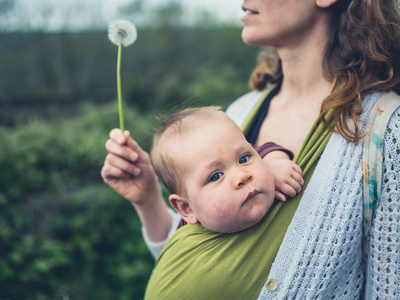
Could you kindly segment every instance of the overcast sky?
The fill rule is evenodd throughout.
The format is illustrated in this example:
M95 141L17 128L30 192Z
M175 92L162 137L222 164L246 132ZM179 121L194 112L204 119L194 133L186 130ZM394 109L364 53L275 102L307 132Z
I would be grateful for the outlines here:
M0 30L36 29L54 31L68 29L78 30L89 26L103 26L107 24L112 20L123 18L130 18L126 15L122 16L118 13L118 9L125 4L131 3L135 0L16 0L16 6L6 15L3 14L0 19ZM167 4L172 1L177 1L183 4L185 19L190 21L196 18L201 10L206 10L210 12L219 20L226 21L241 26L240 17L244 14L240 8L244 0L142 0L144 4L143 11L130 20L140 26L140 22L146 22L147 18L151 13L153 8Z
M241 7L243 0L181 0L181 3L187 8L192 11L194 11L199 8L205 8L211 11L216 13L221 19L239 19L243 14ZM112 10L120 4L125 3L130 1L128 0L102 0L105 8ZM145 3L149 5L155 5L159 4L168 3L170 0L145 0ZM85 0L88 1L94 1L98 2L98 0Z
M191 15L196 15L199 11L203 10L207 10L216 15L219 20L226 21L240 25L241 25L240 18L245 13L241 10L241 6L244 0L174 0L182 3L189 20L192 19ZM103 7L104 17L108 19L118 18L118 15L116 13L118 6L131 1L129 0L100 0L104 2L103 3ZM146 8L152 7L156 7L167 3L172 0L144 0ZM97 1L97 4L99 0L84 0L87 1Z

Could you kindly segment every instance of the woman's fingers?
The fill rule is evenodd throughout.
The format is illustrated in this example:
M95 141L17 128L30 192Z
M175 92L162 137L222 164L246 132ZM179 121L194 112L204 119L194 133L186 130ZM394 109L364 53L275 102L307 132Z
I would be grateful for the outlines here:
M123 134L122 133L120 129L115 128L111 130L109 135L110 139L114 140L116 142L121 145L125 144L127 139L126 134L126 132L128 132L128 136L129 136L129 132L125 130L125 135Z
M129 136L129 132L128 131L128 136L125 138L127 138L126 143L127 147L133 151L134 154L135 152L138 156L143 157L147 156L147 152L144 151L139 145L136 141Z
M138 167L135 166L132 162L128 161L120 156L110 153L106 156L105 165L107 164L115 168L117 168L126 173L131 175L136 176L140 175L141 171Z
M121 179L128 178L132 175L130 175L124 172L120 169L112 166L108 164L104 164L101 170L101 175L103 179L104 182L107 183L111 180L114 179Z
M126 146L122 145L119 144L112 139L108 139L105 145L107 151L112 154L117 155L133 162L135 162L138 158L138 154L130 148Z
M147 157L147 153L143 150L135 140L130 137L129 131L124 131L124 134L121 133L120 129L114 129L110 131L110 140L114 142L114 143L109 142L109 146L113 147L111 152L107 147L107 142L106 145L106 149L110 152L114 153L134 162L138 160L139 156L143 158ZM118 146L121 147L123 148L118 148Z

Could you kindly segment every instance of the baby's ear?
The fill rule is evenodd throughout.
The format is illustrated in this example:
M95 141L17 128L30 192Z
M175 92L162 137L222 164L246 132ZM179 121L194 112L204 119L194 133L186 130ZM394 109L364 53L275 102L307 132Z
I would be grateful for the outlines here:
M187 199L177 194L171 194L169 197L169 203L170 201L172 207L176 210L187 223L193 225L199 223Z

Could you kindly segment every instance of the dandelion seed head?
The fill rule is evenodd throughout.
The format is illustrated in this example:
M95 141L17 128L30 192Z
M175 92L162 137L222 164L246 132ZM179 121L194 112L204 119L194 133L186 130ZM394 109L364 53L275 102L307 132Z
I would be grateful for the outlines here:
M121 44L122 46L126 47L130 45L136 41L137 37L137 33L136 28L131 22L124 20L118 20L111 22L108 28L108 36L111 42L118 46Z

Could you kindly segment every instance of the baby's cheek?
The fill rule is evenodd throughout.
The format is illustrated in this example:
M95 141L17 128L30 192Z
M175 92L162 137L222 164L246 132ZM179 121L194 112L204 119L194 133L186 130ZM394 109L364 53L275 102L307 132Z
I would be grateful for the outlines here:
M274 178L270 172L264 172L261 176L261 180L262 180L261 184L267 193L268 194L274 194L275 192L275 182Z
M203 218L203 226L211 230L218 232L232 232L232 228L236 226L237 219L234 215L234 210L230 204L224 201L219 201L221 202L214 203L208 207L207 211L204 211Z
M221 198L217 200L219 201L215 201L212 206L212 214L217 218L226 218L230 211L232 207L231 208L231 203L229 200L228 202L226 198L221 199Z
M271 184L270 182L274 180L274 174L267 168L259 168L261 169L257 170L257 177L261 179L260 180L266 184L266 185Z

